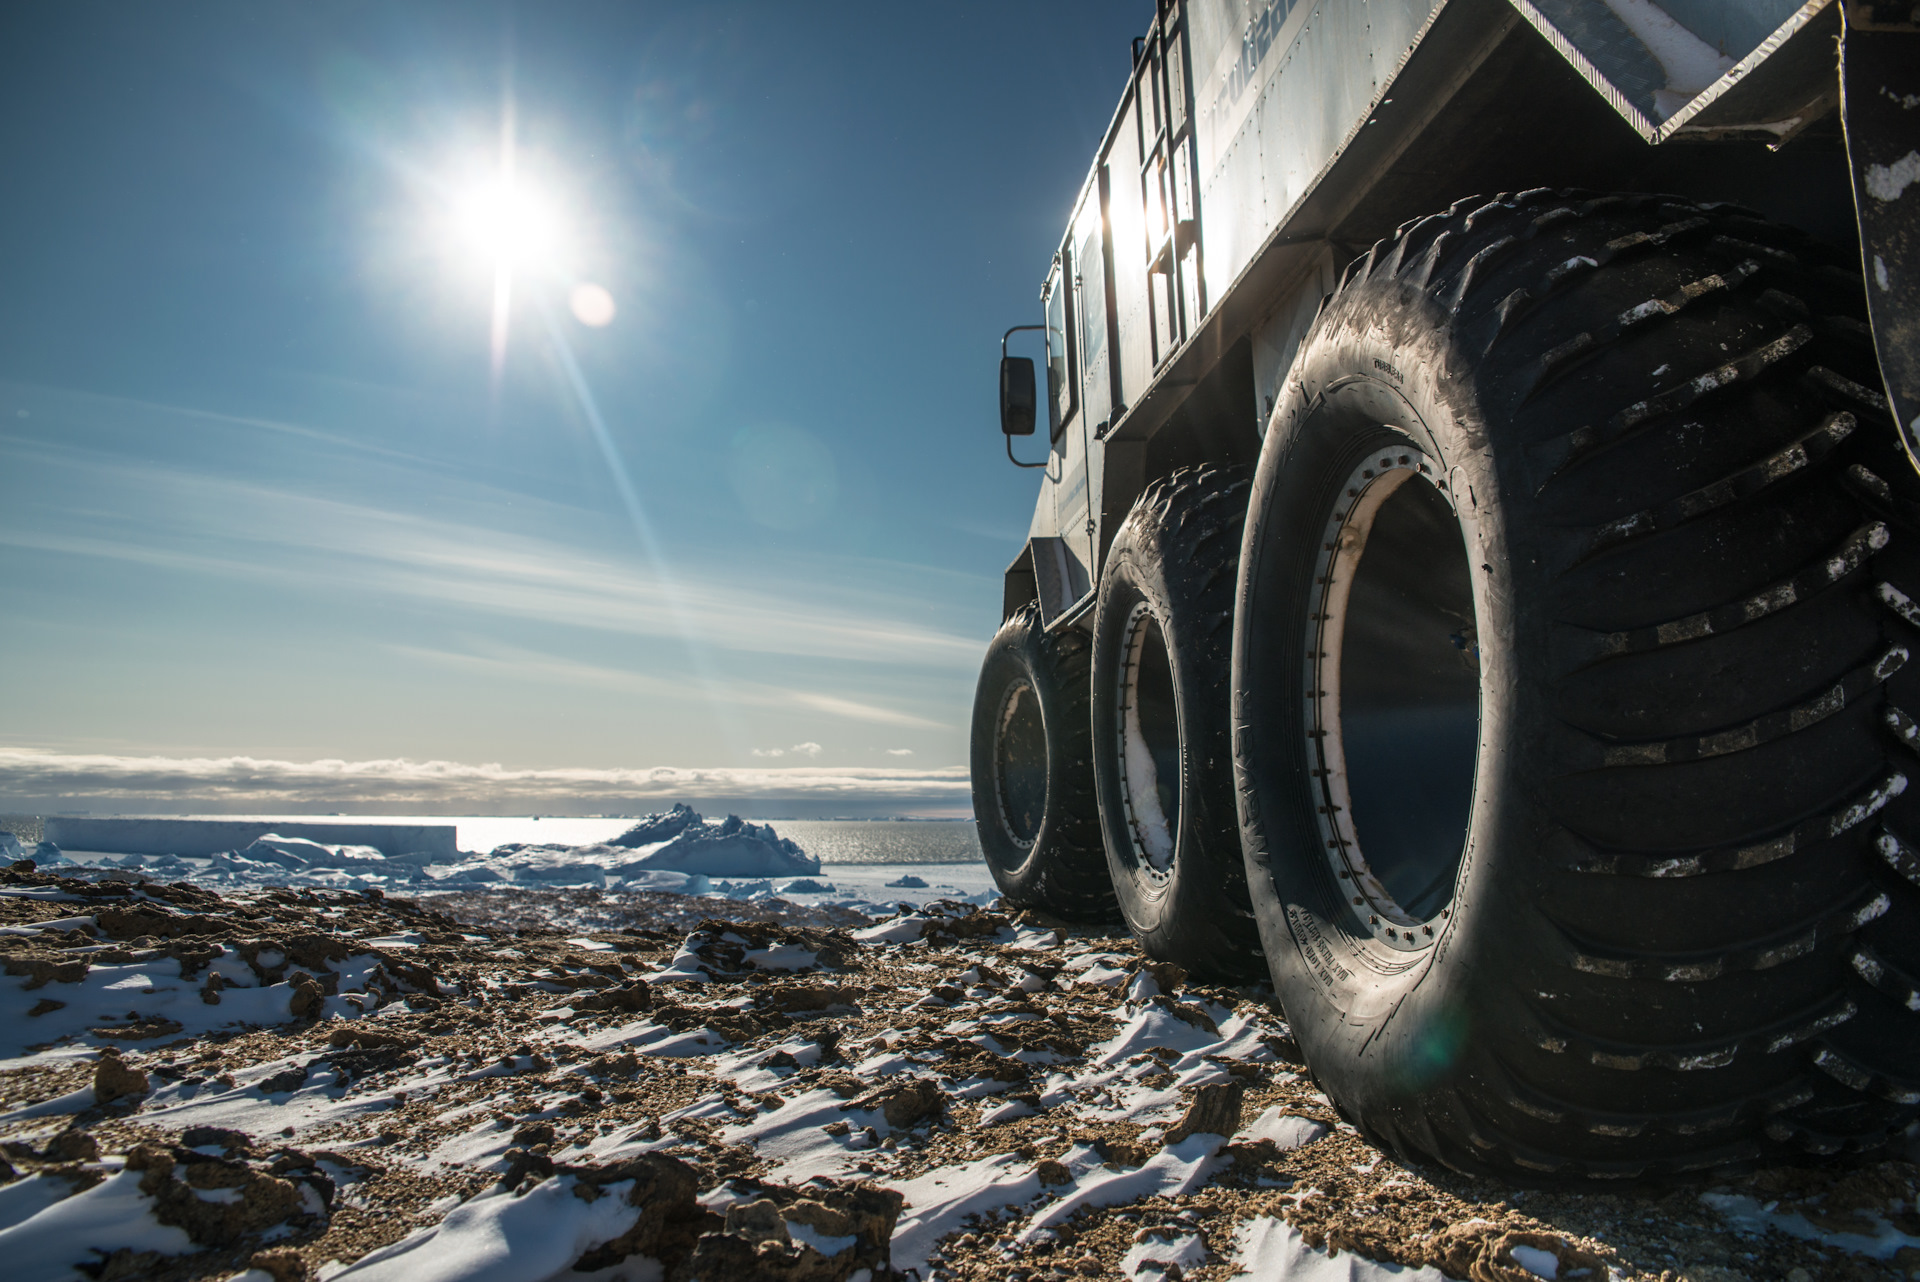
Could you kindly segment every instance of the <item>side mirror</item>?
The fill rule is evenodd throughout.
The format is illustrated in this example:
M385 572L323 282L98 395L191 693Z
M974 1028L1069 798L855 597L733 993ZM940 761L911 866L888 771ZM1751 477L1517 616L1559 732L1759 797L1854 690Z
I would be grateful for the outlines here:
M1003 434L1009 437L1032 435L1035 430L1037 397L1034 361L1027 357L1003 355L1000 365L1000 414Z

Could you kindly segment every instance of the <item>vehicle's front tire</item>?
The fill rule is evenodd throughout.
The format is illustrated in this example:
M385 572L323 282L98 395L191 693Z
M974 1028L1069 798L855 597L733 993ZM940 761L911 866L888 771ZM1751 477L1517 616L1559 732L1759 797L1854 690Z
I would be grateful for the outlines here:
M1785 1151L1872 1147L1899 1133L1920 1103L1920 1020L1889 997L1916 989L1919 854L1906 866L1876 825L1897 814L1914 762L1897 743L1885 683L1906 664L1913 633L1881 579L1898 563L1915 487L1875 396L1858 279L1808 239L1726 206L1538 191L1468 203L1405 227L1352 267L1304 342L1265 437L1247 522L1236 616L1232 728L1248 883L1280 998L1313 1074L1346 1116L1397 1153L1515 1177L1618 1178L1691 1170Z
M1107 859L1121 914L1148 954L1208 979L1239 983L1265 977L1266 965L1247 893L1234 796L1228 715L1233 601L1250 475L1247 468L1208 465L1178 471L1147 488L1116 533L1103 570L1093 638L1093 753Z
M1091 761L1088 700L1089 650L1085 634L1071 628L1048 634L1035 607L1027 605L1009 618L989 644L976 692L971 725L971 785L976 823L984 858L1002 894L1014 905L1039 908L1070 920L1108 921L1116 911L1101 843Z

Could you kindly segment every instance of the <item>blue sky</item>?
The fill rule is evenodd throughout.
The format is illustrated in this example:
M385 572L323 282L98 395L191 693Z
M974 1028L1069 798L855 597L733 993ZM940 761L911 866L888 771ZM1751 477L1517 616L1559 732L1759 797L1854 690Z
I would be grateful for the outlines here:
M1031 479L1007 466L994 423L998 332L1037 319L1036 289L1152 10L1149 3L850 5L560 3L510 9L479 4L70 4L14 7L0 23L0 244L0 808L145 809L170 800L478 805L539 809L680 791L835 797L828 810L940 808L959 801L972 682L1035 497ZM469 235L473 203L497 176L510 97L517 188L538 213L545 246L514 271L503 360L491 353L498 262ZM610 325L582 325L571 304L581 284L603 287L617 308Z

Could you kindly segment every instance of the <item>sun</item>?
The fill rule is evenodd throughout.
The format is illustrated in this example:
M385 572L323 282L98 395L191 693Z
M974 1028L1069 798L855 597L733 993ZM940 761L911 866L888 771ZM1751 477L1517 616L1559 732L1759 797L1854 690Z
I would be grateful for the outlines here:
M456 205L456 220L463 241L499 270L550 263L560 251L560 226L551 203L524 184L508 179L498 179L473 187Z

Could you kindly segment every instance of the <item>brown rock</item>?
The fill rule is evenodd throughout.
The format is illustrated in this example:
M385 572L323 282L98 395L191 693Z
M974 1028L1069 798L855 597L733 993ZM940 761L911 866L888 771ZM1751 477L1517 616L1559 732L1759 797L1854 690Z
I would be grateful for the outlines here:
M867 1093L841 1106L843 1110L860 1109L879 1109L890 1126L897 1129L910 1127L925 1118L943 1110L945 1106L945 1095L932 1080L916 1077L908 1077Z
M296 976L292 982L293 993L290 1003L290 1013L297 1018L308 1018L317 1016L322 1009L325 997L324 989L312 975L302 973Z
M8 957L3 965L8 976L27 976L29 980L23 987L27 990L35 990L50 982L77 983L84 980L90 965L85 959L59 960L37 956L33 957Z
M89 1271L101 1282L144 1282L157 1274L165 1257L154 1251L137 1252L130 1248L120 1248L109 1254L98 1266L88 1265Z
M766 1026L751 1016L743 1013L736 1015L710 1015L705 1021L705 1027L726 1040L734 1043L750 1041L766 1031Z
M406 1032L384 1032L351 1026L332 1030L328 1035L327 1044L334 1048L356 1048L364 1050L374 1050L386 1048L413 1050L419 1049L424 1040L419 1034Z
M146 1074L127 1066L121 1059L118 1049L110 1047L102 1051L96 1066L93 1083L97 1102L104 1105L123 1098L145 1095L151 1088Z
M249 1267L266 1272L276 1282L308 1282L310 1271L305 1259L292 1249L280 1249L255 1252L249 1261Z
M251 1149L252 1139L247 1133L232 1129L203 1125L188 1128L179 1135L178 1141L183 1147L194 1148L219 1146L228 1157Z
M1108 1166L1122 1168L1130 1168L1142 1166L1152 1155L1151 1150L1145 1145L1129 1140L1101 1138L1093 1141L1093 1146Z
M854 1276L891 1277L889 1241L903 1201L899 1193L862 1184L847 1189L810 1185L802 1189L765 1187L756 1201L731 1208L723 1231L707 1233L700 1238L686 1271L704 1282L845 1282ZM822 1236L854 1238L854 1243L830 1257L807 1245L793 1243L787 1224L803 1224Z
M1044 1186L1055 1186L1064 1185L1072 1182L1071 1172L1064 1164L1054 1159L1043 1159L1035 1165L1034 1170L1039 1182Z
M615 1010L633 1013L649 1009L654 1002L650 986L644 980L636 979L626 984L586 995L572 1002L574 1011L606 1011Z
M784 986L770 989L759 996L757 1004L788 1013L820 1011L841 1007L854 1007L865 994L865 990L856 986L843 986L822 983Z
M105 907L97 910L94 915L98 929L110 939L123 941L145 936L164 938L178 934L207 933L200 928L208 924L203 919L182 916L149 908L119 907Z
M38 1001L27 1013L30 1017L37 1017L64 1008L67 1002L46 998Z
M182 1032L183 1025L176 1021L160 1016L144 1016L135 1018L127 1024L96 1027L89 1029L94 1035L104 1038L127 1041L149 1040Z
M1556 1235L1524 1230L1503 1230L1493 1224L1483 1221L1447 1227L1429 1245L1430 1261L1447 1274L1474 1282L1534 1282L1537 1276L1513 1259L1512 1251L1515 1246L1525 1246L1551 1253L1558 1261L1557 1276L1607 1277L1607 1265L1599 1256Z
M1196 1089L1185 1114L1164 1136L1163 1143L1167 1145L1178 1143L1195 1134L1233 1135L1239 1129L1242 1101L1245 1091L1244 1082L1234 1081L1202 1085Z
M647 1153L633 1159L603 1167L568 1167L547 1163L548 1170L577 1175L575 1194L591 1201L602 1195L601 1186L633 1181L627 1196L628 1203L643 1208L643 1214L627 1233L590 1251L574 1267L582 1273L605 1269L635 1254L659 1260L670 1278L682 1276L681 1268L703 1232L718 1225L719 1218L697 1203L700 1177L693 1167L671 1158Z
M143 1171L140 1190L154 1200L154 1213L160 1222L184 1229L195 1243L222 1247L287 1220L301 1209L301 1195L292 1181L257 1171L243 1162L207 1156L182 1148L167 1152L149 1145L137 1145L127 1158L127 1169ZM233 1189L239 1196L207 1201L202 1192Z
M1155 981L1162 993L1170 996L1187 982L1188 974L1184 968L1174 963L1148 960L1141 963L1141 970L1150 975Z
M763 1242L790 1243L791 1239L779 1206L770 1199L763 1198L734 1204L725 1213L725 1232L742 1238L756 1245Z
M84 1162L96 1160L99 1155L99 1147L93 1136L84 1130L68 1130L58 1134L45 1145L45 1153L50 1160L61 1162Z

